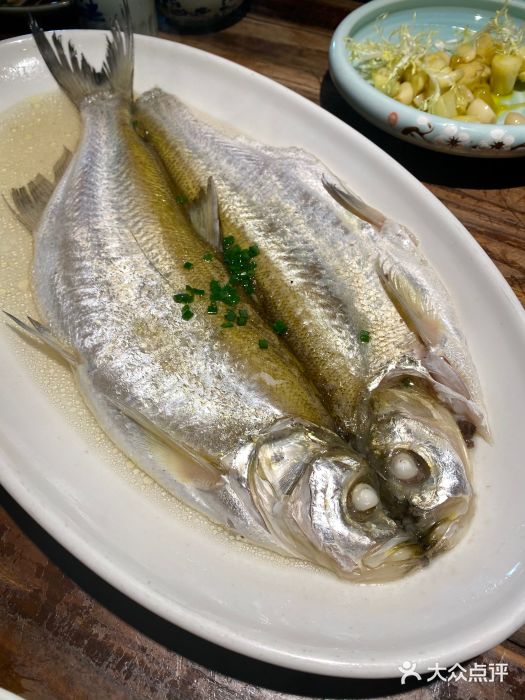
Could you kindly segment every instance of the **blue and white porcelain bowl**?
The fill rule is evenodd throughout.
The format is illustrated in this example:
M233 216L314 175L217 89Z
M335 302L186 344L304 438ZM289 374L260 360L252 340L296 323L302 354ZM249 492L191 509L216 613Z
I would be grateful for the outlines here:
M375 37L378 19L385 15L380 21L386 35L402 24L409 24L416 31L435 29L439 39L450 40L457 36L457 30L465 28L482 29L502 6L501 0L440 0L436 3L429 0L374 0L349 14L339 25L332 38L329 59L331 76L337 88L350 105L368 120L388 133L415 144L434 150L475 157L514 157L525 156L525 125L503 125L505 115L500 113L497 124L473 123L439 117L405 105L381 92L364 79L350 63L346 42L348 36L360 40ZM511 0L508 4L510 17L518 24L525 22L525 1ZM513 99L517 106L512 109L525 115L525 90L522 95L515 92Z
M184 28L192 28L220 22L236 10L243 4L244 0L157 0L157 6L159 11L166 19L174 24Z
M77 8L80 26L89 29L107 29L111 28L114 18L120 14L122 6L122 0L75 0ZM158 33L155 0L127 0L134 32L154 36Z

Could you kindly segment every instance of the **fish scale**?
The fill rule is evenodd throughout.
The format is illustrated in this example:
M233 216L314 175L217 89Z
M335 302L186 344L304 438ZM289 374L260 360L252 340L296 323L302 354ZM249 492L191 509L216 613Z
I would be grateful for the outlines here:
M323 185L323 178L329 174L327 170L318 160L298 149L287 149L284 155L279 150L265 147L265 151L270 155L277 180L290 183L281 191L296 192L307 189L296 208L303 213L305 225L313 229L318 218L318 202L323 203L328 213L322 233L326 264L331 266L334 280L341 280L338 294L342 295L349 290L352 296L352 305L348 304L346 312L354 315L354 329L368 330L373 341L363 349L368 382L390 362L398 359L408 352L421 353L421 346L415 334L410 330L386 293L377 274L376 263L378 246L377 235L370 224L344 211L330 200Z

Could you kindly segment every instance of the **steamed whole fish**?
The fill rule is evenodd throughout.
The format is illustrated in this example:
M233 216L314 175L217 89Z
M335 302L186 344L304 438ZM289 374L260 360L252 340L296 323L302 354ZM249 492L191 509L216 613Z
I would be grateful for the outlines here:
M248 323L223 329L223 316L206 313L206 303L182 309L173 302L174 293L205 296L211 281L224 288L229 278L221 262L206 255L208 249L193 228L184 208L178 204L156 157L135 133L130 112L133 44L126 10L124 33L117 22L108 41L104 67L99 74L54 35L51 44L42 31L34 27L35 40L53 76L80 110L84 133L71 162L59 164L56 187L41 176L12 194L17 216L34 234L33 284L44 323L13 320L61 353L74 370L84 397L109 435L135 462L172 493L213 520L268 548L318 563L345 577L376 580L398 577L424 561L420 547L387 514L380 500L377 476L367 463L332 431L333 421L295 358L279 339L273 336L266 350L259 349L258 340L269 334L268 326L244 298Z
M469 437L477 430L486 437L488 430L477 377L448 294L421 252L413 235L379 214L343 188L318 160L297 148L270 148L240 136L229 136L196 116L179 99L157 88L142 95L135 105L141 130L160 155L177 187L198 205L208 178L214 179L222 237L233 236L242 245L257 245L261 252L257 262L255 301L269 320L282 319L288 326L286 341L312 377L337 425L338 431L372 461L383 480L384 492L399 516L413 521L420 537L439 549L453 545L471 511L470 463L459 428ZM377 424L389 423L377 443ZM407 416L413 423L408 435L404 428ZM411 387L411 377L417 378L418 392ZM397 391L389 391L393 381ZM444 525L454 521L454 529Z
M240 242L260 245L256 297L264 311L272 317L291 319L286 339L299 357L309 360L308 369L323 390L332 414L343 423L342 432L356 432L355 411L357 397L361 397L362 381L377 377L387 365L408 355L420 359L455 416L487 436L488 429L477 375L449 295L422 254L413 235L331 181L338 182L316 158L297 148L272 148L240 136L229 136L197 117L176 97L156 88L143 94L136 102L136 114L142 131L161 157L177 186L191 200L196 199L211 175L217 191L221 225L224 236L232 234ZM359 338L363 329L375 340L369 346ZM386 286L387 268L396 270L392 282Z

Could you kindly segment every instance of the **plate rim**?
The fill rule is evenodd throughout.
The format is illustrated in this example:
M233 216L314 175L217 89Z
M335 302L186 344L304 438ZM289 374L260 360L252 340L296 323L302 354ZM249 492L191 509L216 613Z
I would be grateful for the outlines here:
M333 676L363 678L392 678L393 664L385 661L370 661L367 665L350 661L328 661L295 654L251 640L228 629L228 633L218 624L205 618L186 613L185 609L177 603L162 606L163 596L147 589L144 583L127 576L82 538L82 533L78 527L72 528L61 520L59 514L47 510L21 481L15 478L13 469L12 478L2 477L3 484L12 497L49 533L73 555L118 590L161 617L203 638L237 653L270 663L305 672ZM420 192L435 209L436 205L441 213L476 254L486 274L490 276L505 298L505 302L519 318L520 330L525 342L525 311L507 282L490 258L453 214L407 170L372 142L337 117L293 91L263 75L229 60L196 48L178 44L168 40L139 35L135 37L137 43L154 44L160 41L172 48L176 47L184 52L205 54L217 62L227 64L237 71L255 76L281 91L312 114L321 115L331 124L344 131L350 130L353 138L358 138L383 158L387 158L395 170L412 180ZM483 639L476 638L462 644L453 651L428 653L422 660L433 659L455 661L458 657L469 658L485 651L506 638L525 622L525 592L520 605L508 618L499 621ZM67 30L61 33L66 36L106 35L102 30ZM0 52L3 46L32 40L29 34L0 42Z

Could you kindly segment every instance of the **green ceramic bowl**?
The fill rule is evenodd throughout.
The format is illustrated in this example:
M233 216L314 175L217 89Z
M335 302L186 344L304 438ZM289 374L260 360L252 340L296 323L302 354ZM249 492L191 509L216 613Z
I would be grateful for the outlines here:
M425 0L373 0L346 17L335 31L330 48L330 70L334 83L345 99L368 120L380 128L402 139L430 149L477 157L514 157L525 156L525 125L504 125L505 112L498 115L498 123L488 125L438 117L403 104L384 94L366 81L350 63L345 40L350 36L358 40L376 37L377 20L386 15L381 21L385 36L402 24L408 23L417 31L434 29L438 38L449 40L457 37L457 30L465 28L481 29L502 5L501 0L440 0L436 3ZM509 4L509 15L519 24L525 23L525 1L511 0ZM525 89L521 94L516 90L511 100L517 105L525 103ZM525 115L525 107L516 106L512 111L518 111Z

